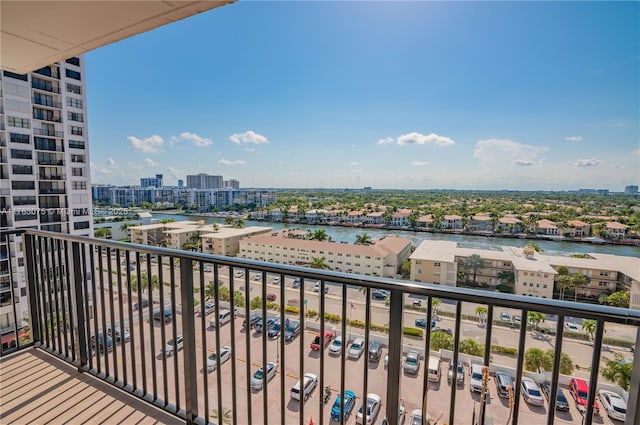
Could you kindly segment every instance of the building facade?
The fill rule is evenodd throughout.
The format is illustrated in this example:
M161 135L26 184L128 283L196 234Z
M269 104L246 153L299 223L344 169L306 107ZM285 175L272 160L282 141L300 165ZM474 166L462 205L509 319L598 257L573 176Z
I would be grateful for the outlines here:
M34 228L49 231L88 236L93 235L92 203L89 162L84 63L82 57L72 57L65 61L46 66L28 74L15 74L4 70L0 76L0 204L2 208L0 216L0 229ZM14 325L10 304L13 300L24 314L18 321L26 316L27 306L24 270L20 250L13 255L4 238L0 243L0 332ZM16 287L11 288L9 271L12 271Z
M140 186L144 188L149 187L158 188L162 188L163 186L163 174L158 174L157 173L155 177L151 177L141 178L140 181Z
M224 187L224 180L222 176L218 175L211 175L204 173L200 173L196 175L187 175L187 188L200 189L220 189Z

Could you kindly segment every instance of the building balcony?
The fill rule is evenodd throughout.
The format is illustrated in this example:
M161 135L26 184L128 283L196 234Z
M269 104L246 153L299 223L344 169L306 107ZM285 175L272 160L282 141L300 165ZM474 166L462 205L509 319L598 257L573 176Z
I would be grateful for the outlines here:
M64 132L60 131L51 130L44 128L33 128L33 132L35 135L39 135L53 137L57 137L61 138L64 137Z
M398 423L397 411L404 410L407 424L413 410L426 410L433 423L515 424L568 423L583 424L583 418L565 386L573 376L590 382L584 413L584 423L611 423L608 417L592 415L598 389L620 390L601 376L605 357L633 357L628 348L615 346L613 339L637 343L640 339L638 311L338 273L96 239L27 230L13 249L23 249L28 305L14 315L20 324L4 335L0 349L2 392L0 422L46 422L56 417L66 421L91 422L90 418L149 417L158 422L203 423L310 423L321 424L354 423L364 394L376 393L383 402L372 423L380 423L385 414L390 424ZM533 407L523 400L521 382L524 375L549 382L553 395L560 386L569 401L569 412L555 412L556 397L543 401L544 407ZM355 392L355 405L343 422L330 419L336 395ZM626 425L638 423L639 380L630 382ZM526 353L535 347L548 352L545 373L530 372ZM315 374L315 389L300 394L301 402L291 398L291 388L304 373ZM494 372L506 371L515 383L504 399L497 394ZM587 340L566 329L579 320L594 320L593 337ZM447 364L463 361L464 384L447 383ZM314 346L315 334L344 337L342 348ZM530 311L546 314L546 321L531 327L523 320L505 320L505 313L525 319ZM477 394L470 391L469 365L482 365ZM253 327L254 320L278 320L287 331ZM563 352L581 367L566 375L560 373ZM255 369L271 361L276 373L259 378ZM419 360L416 374L405 362L407 352L416 352ZM368 355L371 342L381 343L383 351ZM362 337L364 351L346 344ZM389 292L386 302L372 292L383 289ZM630 360L637 377L640 359ZM183 344L176 346L168 342L181 335ZM230 349L229 357L211 356ZM330 392L327 403L322 399L325 387ZM345 412L345 406L338 402L334 410ZM1 233L0 239L15 237Z
M59 109L62 109L62 103L47 99L41 98L34 96L31 101L35 104L47 107Z
M32 79L32 88L35 89L49 92L58 94L61 92L60 91L59 87L55 86L50 83L49 82L37 79Z

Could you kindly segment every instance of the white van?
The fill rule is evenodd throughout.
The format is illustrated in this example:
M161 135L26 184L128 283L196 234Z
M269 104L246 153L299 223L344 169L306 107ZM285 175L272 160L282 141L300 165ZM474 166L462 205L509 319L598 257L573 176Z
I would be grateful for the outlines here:
M434 356L430 356L428 366L428 380L431 381L439 382L441 378L440 358Z
M220 325L224 325L226 323L230 322L232 317L232 313L230 310L226 309L220 309L219 312L219 317L218 315ZM211 319L210 320L209 325L214 328L217 327L216 318L215 317Z

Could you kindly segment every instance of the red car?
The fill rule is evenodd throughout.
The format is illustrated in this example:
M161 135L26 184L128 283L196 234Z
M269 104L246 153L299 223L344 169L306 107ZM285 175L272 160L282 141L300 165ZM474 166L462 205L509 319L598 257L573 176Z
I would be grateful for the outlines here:
M573 398L580 413L584 413L586 410L589 388L588 384L583 379L577 378L572 378L569 385L569 390ZM599 414L599 407L597 401L594 400L593 410L595 414Z
M268 301L270 301L272 302L276 300L276 294L272 293L268 293L266 297Z
M310 346L312 350L316 350L317 351L321 349L321 345L320 347L321 341L321 336L319 332L315 337L313 341ZM329 330L325 330L324 335L324 347L328 346L331 341L333 337L333 332Z

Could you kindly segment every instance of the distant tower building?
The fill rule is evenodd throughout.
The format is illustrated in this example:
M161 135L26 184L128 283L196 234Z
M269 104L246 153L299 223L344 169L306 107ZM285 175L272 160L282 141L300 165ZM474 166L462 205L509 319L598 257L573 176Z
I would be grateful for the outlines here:
M178 187L181 188L184 186L184 181L181 179L179 179L178 182Z
M632 196L638 195L639 191L639 189L638 185L629 185L625 187L625 189L624 193L627 195L634 195Z
M238 189L240 188L240 184L238 180L234 179L232 179L224 181L224 187L227 188Z
M219 189L224 187L223 177L219 175L209 175L205 173L201 173L196 175L187 175L187 187L197 189Z
M140 185L144 188L145 187L163 188L163 175L161 174L156 174L155 179L154 177L142 178L140 179L141 183Z

